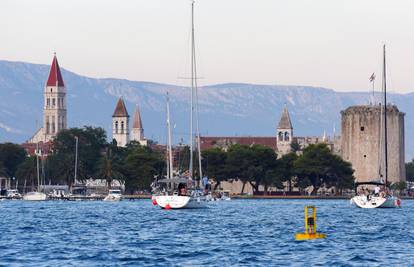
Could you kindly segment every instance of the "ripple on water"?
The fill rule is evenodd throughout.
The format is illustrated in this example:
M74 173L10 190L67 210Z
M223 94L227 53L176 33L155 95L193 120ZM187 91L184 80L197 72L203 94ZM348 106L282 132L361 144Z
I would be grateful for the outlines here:
M348 201L316 200L238 200L215 203L210 208L202 210L162 210L153 206L149 200L116 203L92 202L39 202L5 201L1 202L2 216L0 216L0 265L31 266L108 266L112 265L133 266L209 265L220 266L353 266L378 266L382 265L405 266L414 265L414 230L412 216L414 209L414 201L405 201L403 209L385 210L361 210L349 206ZM328 235L327 239L307 242L294 241L294 233L303 231L303 209L305 205L316 205L318 209L318 229Z

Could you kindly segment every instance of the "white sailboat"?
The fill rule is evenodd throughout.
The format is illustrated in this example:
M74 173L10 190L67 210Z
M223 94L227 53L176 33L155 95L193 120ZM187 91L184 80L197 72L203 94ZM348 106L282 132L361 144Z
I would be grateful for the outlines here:
M381 126L383 126L383 135L380 132L380 140L384 135L384 140L381 140L380 147L383 142L384 148L383 147L384 165L384 172L385 182L381 181L383 180L360 183L356 183L355 187L356 195L351 199L351 203L355 205L360 208L396 208L401 207L401 201L399 198L392 195L388 193L389 191L387 187L388 185L388 166L387 125L387 104L386 81L386 61L385 44L383 48L383 103L381 111ZM376 186L375 194L367 194L363 192L358 195L358 187L363 185L370 186ZM381 186L387 190L380 192L380 186ZM379 171L380 177L381 175L381 171Z
M41 192L40 183L40 179L39 160L39 156L41 155L41 151L39 150L39 146L37 142L36 152L35 150L36 157L37 173L37 181L38 185L37 187L37 191L32 191L27 193L23 196L23 200L30 201L42 201L46 200L47 197L45 193Z
M167 127L168 131L167 150L167 178L157 181L157 182L163 189L158 188L152 196L152 200L153 204L165 209L199 208L205 207L205 199L202 193L194 189L189 189L192 180L187 178L174 177L172 154L172 145L171 128L170 113L168 93L167 94Z
M170 114L168 94L167 95L167 117L168 139L168 156L169 160L167 164L167 178L157 182L168 186L166 190L154 195L152 199L154 204L156 204L162 208L167 209L198 208L203 208L207 206L207 201L202 190L199 189L199 184L194 184L193 173L193 155L194 141L197 145L200 184L202 175L200 141L198 110L198 95L197 80L196 61L194 27L194 1L192 1L191 8L191 21L192 25L191 36L191 89L190 112L190 148L189 171L189 177L182 178L173 176L172 145L171 135ZM196 134L195 139L193 134L194 130L194 110L195 108Z

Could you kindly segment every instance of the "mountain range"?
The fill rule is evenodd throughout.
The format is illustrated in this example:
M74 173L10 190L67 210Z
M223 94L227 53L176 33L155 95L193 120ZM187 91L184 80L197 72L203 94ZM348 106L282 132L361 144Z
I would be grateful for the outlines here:
M340 111L351 105L366 104L371 95L367 92L338 92L327 88L303 86L249 84L242 83L226 83L200 87L198 96L199 100L200 127L201 135L218 136L274 136L277 124L284 106L288 107L294 129L294 136L322 136L325 130L328 135L340 134ZM137 104L140 109L146 137L165 144L165 104L166 92L169 91L172 114L172 120L175 125L174 132L175 142L187 142L189 125L189 107L190 91L188 87L159 83L110 78L90 78L62 69L62 73L67 90L68 123L69 127L88 125L104 127L107 131L109 139L111 135L111 118L118 97L123 97L131 117ZM21 143L29 139L35 131L42 124L43 92L50 66L30 63L0 60L0 138L0 142L8 141ZM403 94L391 93L389 97L390 102L395 103L401 111L405 112L406 161L414 157L414 141L408 137L414 135L414 93Z

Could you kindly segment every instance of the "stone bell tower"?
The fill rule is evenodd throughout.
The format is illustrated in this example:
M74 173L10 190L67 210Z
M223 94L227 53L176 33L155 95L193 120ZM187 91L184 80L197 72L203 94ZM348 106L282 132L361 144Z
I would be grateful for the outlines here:
M119 98L114 112L112 118L112 127L113 139L117 140L117 145L121 147L125 147L129 142L129 115L125 106L125 104L122 98Z
M57 58L55 53L50 70L49 76L44 90L44 107L43 130L44 138L46 142L52 140L57 134L61 130L67 128L67 120L66 97L66 91L63 79L61 73Z
M287 106L285 106L280 119L277 129L277 151L283 155L289 153L291 150L291 146L293 135L293 129L290 118Z

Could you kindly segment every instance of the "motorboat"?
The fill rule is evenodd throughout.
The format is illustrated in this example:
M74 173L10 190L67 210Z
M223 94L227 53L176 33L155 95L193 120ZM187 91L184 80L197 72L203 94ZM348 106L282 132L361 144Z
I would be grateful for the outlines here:
M32 191L27 193L23 196L23 200L30 201L45 201L47 198L46 194L42 192L40 192Z
M110 201L115 202L113 201L118 201L122 200L122 195L121 190L117 189L110 189L107 196L102 200L105 201Z
M10 199L21 199L22 197L22 196L18 191L17 189L8 189L7 192L7 198Z

